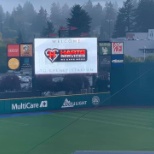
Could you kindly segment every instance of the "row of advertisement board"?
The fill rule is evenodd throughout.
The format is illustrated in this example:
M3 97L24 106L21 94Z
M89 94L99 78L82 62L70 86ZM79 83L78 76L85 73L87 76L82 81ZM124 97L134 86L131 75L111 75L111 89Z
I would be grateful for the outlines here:
M103 94L103 93L101 94L78 95L70 96L64 96L52 97L28 98L16 99L0 100L0 114L11 113L24 112L31 112L44 111L48 111L63 110L70 109L89 108L101 106L105 106L110 104L110 95L108 94Z
M9 44L7 45L7 49L8 65L8 69L11 70L16 70L30 68L32 69L33 53L33 45L31 44Z
M115 55L117 55L122 54L120 55L124 54L124 47L123 42L107 42L99 41L98 44L98 49L99 55L112 55L110 54Z
M10 57L32 57L33 55L33 48L32 44L8 44L7 49L7 56Z
M41 38L35 38L34 43L34 54L33 51L33 45L31 44L9 44L7 47L8 65L10 69L14 69L14 70L18 68L20 64L20 60L22 57L29 58L34 58L34 69L35 75L52 74L60 75L61 74L94 74L98 73L98 60L97 55L101 56L112 55L111 58L111 62L114 64L118 64L123 63L124 59L123 43L121 42L97 42L97 38ZM100 58L100 63L104 65L104 61L102 62L102 58ZM110 59L106 57L107 61Z

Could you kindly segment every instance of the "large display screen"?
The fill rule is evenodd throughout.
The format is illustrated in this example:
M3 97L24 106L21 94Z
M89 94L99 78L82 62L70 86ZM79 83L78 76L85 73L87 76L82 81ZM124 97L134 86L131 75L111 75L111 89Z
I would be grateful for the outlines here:
M34 52L35 70L35 75L46 74L86 74L97 73L97 38L35 38L34 43Z

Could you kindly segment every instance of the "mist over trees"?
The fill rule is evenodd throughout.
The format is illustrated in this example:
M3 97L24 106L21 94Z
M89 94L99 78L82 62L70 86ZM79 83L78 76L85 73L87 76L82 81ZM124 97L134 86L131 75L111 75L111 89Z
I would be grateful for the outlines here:
M10 12L4 12L3 8L0 4L0 40L9 43L13 43L32 42L35 37L58 37L60 27L63 27L63 30L67 30L71 27L75 27L74 31L70 31L69 35L72 37L79 36L87 36L98 37L99 40L108 40L112 37L124 37L127 32L145 32L154 28L154 23L153 19L154 13L154 0L125 0L121 8L118 7L117 3L113 3L109 1L103 6L99 3L94 5L91 0L87 0L86 4L82 5L77 4L72 7L70 7L67 3L62 5L57 2L51 3L50 12L41 6L37 12L34 6L31 2L27 1L22 5L18 5Z
M58 32L61 26L67 28L71 26L72 27L77 27L77 30L73 32L72 36L70 31L70 33L71 37L79 35L79 32L83 37L86 33L86 36L98 36L100 32L100 28L105 17L104 15L106 11L105 12L106 7L103 8L100 3L93 5L91 1L90 0L82 6L78 5L78 4L71 7L66 3L66 4L61 5L57 2L51 3L50 9L51 10L47 12L47 10L41 6L39 10L37 12L34 5L29 1L25 2L23 6L19 4L14 8L12 12L5 12L4 13L3 8L0 4L0 25L1 39L9 41L8 40L8 39L13 43L32 42L35 37L58 37L59 33ZM80 16L77 16L79 12ZM74 13L71 11L75 11Z
M80 5L76 5L72 8L71 13L71 17L67 19L67 23L69 30L69 36L71 37L80 36L86 33L87 35L90 31L90 28L91 18L85 10L83 9L82 8Z
M154 0L127 0L123 2L123 7L120 8L118 12L117 18L114 29L113 37L124 37L127 31L128 32L147 32L149 28L150 29L154 29L154 22L153 18L154 14Z

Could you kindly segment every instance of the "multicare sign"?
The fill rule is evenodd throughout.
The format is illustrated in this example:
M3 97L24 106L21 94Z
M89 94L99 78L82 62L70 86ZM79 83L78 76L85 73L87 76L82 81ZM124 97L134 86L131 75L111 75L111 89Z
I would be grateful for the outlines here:
M35 69L35 73L36 75L45 74L69 74L92 73L97 73L97 38L37 38L33 41L35 42L34 47L34 53Z
M12 103L11 109L14 110L28 110L37 109L48 108L48 101L44 100L46 101L42 101L38 103L26 102L16 103Z

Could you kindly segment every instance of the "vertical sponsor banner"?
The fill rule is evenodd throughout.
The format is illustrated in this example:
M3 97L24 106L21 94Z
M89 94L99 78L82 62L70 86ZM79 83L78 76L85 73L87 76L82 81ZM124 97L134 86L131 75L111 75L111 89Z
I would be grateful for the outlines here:
M96 91L99 92L110 92L110 80L111 64L111 58L112 50L112 46L111 42L100 42L98 43L99 59L99 73L95 83L96 83Z
M19 44L8 44L7 47L7 51L8 63L7 61L8 65L8 69L11 70L18 70L20 65L19 54L20 56L20 49Z
M24 72L28 72L30 73L27 73L32 75L32 71L33 67L32 68L33 62L33 44L29 44L31 43L27 44L20 44L20 69Z
M19 50L20 52L19 44L8 44L7 47L7 56L10 57L19 57Z
M98 42L98 49L99 55L108 55L112 53L111 43L109 42Z
M112 55L111 59L112 65L113 67L118 66L123 66L124 62L124 47L123 42L112 42Z

